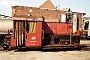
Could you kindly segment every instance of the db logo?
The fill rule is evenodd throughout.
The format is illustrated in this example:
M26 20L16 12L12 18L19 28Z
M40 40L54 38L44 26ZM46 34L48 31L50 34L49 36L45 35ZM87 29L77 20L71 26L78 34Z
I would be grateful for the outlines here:
M36 37L34 36L30 38L32 39L30 40L36 40Z

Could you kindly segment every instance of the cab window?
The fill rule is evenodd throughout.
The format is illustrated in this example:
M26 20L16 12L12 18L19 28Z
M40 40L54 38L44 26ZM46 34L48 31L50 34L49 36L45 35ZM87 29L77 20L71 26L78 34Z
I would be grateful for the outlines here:
M89 26L89 21L86 21L84 26L84 30L88 30Z

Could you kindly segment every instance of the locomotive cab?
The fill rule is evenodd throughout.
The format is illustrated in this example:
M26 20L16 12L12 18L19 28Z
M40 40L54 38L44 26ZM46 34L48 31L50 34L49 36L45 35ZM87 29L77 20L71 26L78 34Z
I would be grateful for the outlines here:
M11 47L14 48L41 48L42 42L42 34L41 36L42 32L42 19L40 20L33 20L27 19L29 20L13 20L13 31L11 39Z

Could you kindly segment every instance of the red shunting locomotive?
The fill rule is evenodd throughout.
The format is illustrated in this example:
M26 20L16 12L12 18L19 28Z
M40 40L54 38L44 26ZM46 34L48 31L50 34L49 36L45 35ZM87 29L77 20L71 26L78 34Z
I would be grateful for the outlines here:
M13 30L11 38L11 47L14 48L34 48L32 49L37 48L79 48L80 46L80 37L75 34L73 34L73 24L71 23L63 22L59 22L59 20L57 19L45 19L45 20L42 18L38 18L34 19L33 16L29 18L20 17L14 18L13 19Z

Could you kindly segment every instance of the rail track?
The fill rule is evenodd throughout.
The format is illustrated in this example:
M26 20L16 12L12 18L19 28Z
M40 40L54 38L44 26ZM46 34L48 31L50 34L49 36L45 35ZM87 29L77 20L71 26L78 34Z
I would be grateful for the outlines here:
M21 52L25 51L23 52L28 51L43 51L41 52L49 51L53 51L51 52L56 51L56 52L63 51L90 51L90 44L81 44L80 48L61 48L51 49L53 48L49 49L48 48L36 49L14 49L4 50L3 47L0 46L0 51L14 51L16 52L23 51Z

